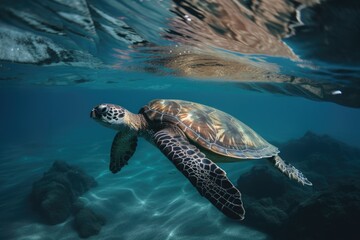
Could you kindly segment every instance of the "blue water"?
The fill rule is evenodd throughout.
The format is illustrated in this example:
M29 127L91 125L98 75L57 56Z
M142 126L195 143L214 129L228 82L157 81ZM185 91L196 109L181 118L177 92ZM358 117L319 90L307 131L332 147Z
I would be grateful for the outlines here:
M75 239L80 238L73 227L73 214L62 223L55 225L46 224L32 207L29 198L33 182L40 179L57 159L79 167L96 180L98 185L80 196L85 205L105 217L106 222L98 234L88 239L299 239L279 231L271 231L273 225L286 229L297 209L325 195L331 201L335 186L343 184L359 190L360 158L360 131L358 125L360 121L359 48L359 27L346 25L347 21L357 21L360 8L356 1L328 1L298 9L294 1L275 1L276 10L263 6L270 13L281 18L264 18L249 1L215 1L218 5L205 4L198 1L80 1L77 5L65 0L54 1L4 1L0 5L0 83L1 114L0 121L0 239ZM314 183L313 188L300 187L278 173L282 182L287 184L282 197L270 196L256 198L247 190L240 189L249 218L241 222L230 220L203 198L161 152L143 139L139 140L136 153L120 173L114 175L108 169L110 149L116 131L100 126L89 117L90 110L99 103L112 103L120 105L135 113L150 100L161 98L181 99L200 103L217 108L232 115L248 125L272 144L285 148L285 157L297 154L295 160L285 159L301 169ZM262 159L242 163L220 164L235 185L240 177L252 172L254 166L272 166ZM360 199L359 191L346 190L343 186L344 194L336 198L335 205L329 204L330 213L337 208L344 209L344 218L350 221L353 217L346 208L347 192L353 193L351 199ZM323 234L321 226L332 222L331 213L319 226L319 236L310 229L298 232L311 239L331 239ZM304 135L308 132L315 133L315 144L308 146ZM339 231L348 231L347 239L356 239L353 229L339 225ZM307 146L302 153L288 147L295 142ZM302 24L294 26L295 32L289 35L290 26L301 15ZM359 212L360 206L350 205L355 213ZM234 14L234 6L239 6L238 15ZM254 187L263 190L258 182L254 182ZM266 203L264 208L253 206ZM288 6L286 15L282 6ZM303 160L301 153L310 158Z

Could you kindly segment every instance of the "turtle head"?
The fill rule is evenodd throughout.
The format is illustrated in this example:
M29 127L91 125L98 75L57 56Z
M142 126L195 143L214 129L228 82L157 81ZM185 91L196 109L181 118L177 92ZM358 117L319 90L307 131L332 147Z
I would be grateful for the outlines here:
M120 106L112 104L100 104L93 108L91 112L90 113L90 117L107 127L120 131L128 127L127 121L125 121L125 117L126 113L130 113L127 110Z

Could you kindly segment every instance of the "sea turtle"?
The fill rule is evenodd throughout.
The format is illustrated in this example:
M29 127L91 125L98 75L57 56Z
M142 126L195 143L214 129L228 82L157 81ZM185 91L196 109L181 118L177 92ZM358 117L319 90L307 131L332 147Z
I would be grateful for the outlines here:
M159 148L162 153L182 172L197 189L200 194L205 197L216 207L227 216L234 219L244 219L245 212L243 206L240 192L228 179L224 171L213 162L236 162L246 159L257 159L264 158L269 160L282 172L290 178L295 180L304 185L312 185L302 173L294 167L286 163L278 156L279 150L274 146L270 144L245 124L226 113L211 107L197 103L180 100L158 99L151 101L139 110L139 114L134 114L120 106L112 104L101 104L93 108L90 114L91 118L110 128L115 129L117 133L112 144L110 158L110 170L116 174L128 161L135 152L138 137L143 137Z

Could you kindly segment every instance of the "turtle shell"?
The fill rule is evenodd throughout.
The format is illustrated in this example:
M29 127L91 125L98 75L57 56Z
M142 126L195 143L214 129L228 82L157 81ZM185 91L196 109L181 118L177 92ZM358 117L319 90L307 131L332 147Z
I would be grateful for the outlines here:
M168 123L177 125L186 135L190 140L204 148L221 155L233 158L248 159L254 159L271 157L278 154L279 150L265 140L249 127L240 121L228 114L214 108L197 103L179 100L173 100L161 99L152 101L142 108L141 112L154 124L164 124Z

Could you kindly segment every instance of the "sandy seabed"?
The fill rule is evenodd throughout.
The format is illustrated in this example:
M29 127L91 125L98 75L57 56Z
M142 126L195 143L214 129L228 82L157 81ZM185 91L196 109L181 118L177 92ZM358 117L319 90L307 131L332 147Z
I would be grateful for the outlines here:
M267 235L245 226L240 222L228 219L197 192L183 175L155 148L144 141L140 141L137 151L128 164L117 174L112 174L108 169L109 148L112 141L104 141L85 146L74 146L63 148L52 146L20 146L9 148L3 151L4 157L0 165L1 189L1 231L2 239L57 239L62 240L79 238L72 226L73 217L68 218L66 222L52 226L43 224L32 210L27 198L31 190L32 182L41 178L42 174L51 166L54 160L64 160L70 164L78 166L96 179L99 185L80 197L88 206L106 218L106 222L99 234L88 239L150 239L205 239L214 240L224 239L228 240L237 239L268 239ZM248 168L246 163L236 163L223 166L231 180L235 183L240 173Z

